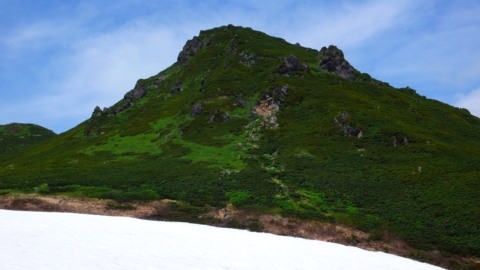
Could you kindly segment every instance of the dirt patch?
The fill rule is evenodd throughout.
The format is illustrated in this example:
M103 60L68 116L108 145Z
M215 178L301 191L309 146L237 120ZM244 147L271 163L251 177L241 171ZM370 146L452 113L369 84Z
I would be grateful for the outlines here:
M145 203L125 204L120 204L111 200L74 198L63 196L57 196L53 197L41 196L34 194L15 194L11 195L5 195L0 197L0 208L10 210L33 211L56 212L65 212L89 214L115 216L123 216L141 218L147 218L151 216L166 214L170 213L167 202L159 201Z

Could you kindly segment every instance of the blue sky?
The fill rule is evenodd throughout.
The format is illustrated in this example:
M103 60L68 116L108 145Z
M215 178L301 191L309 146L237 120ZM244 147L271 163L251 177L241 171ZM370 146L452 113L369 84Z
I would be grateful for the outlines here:
M469 109L471 113L480 116L480 15L480 1L474 1L279 1L148 1L132 0L74 1L52 0L18 1L0 0L0 124L15 122L40 124L58 133L68 130L90 117L95 106L107 107L122 99L124 94L134 86L137 79L150 77L174 63L184 44L201 30L230 24L252 28L303 46L317 49L334 44L344 51L346 58L354 67L396 87L410 86L422 95L456 106Z

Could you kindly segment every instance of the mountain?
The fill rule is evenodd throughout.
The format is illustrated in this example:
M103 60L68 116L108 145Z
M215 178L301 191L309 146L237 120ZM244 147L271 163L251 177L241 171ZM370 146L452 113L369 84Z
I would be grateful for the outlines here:
M4 192L37 190L44 194L64 194L116 200L122 202L167 199L182 201L201 210L206 205L220 209L230 204L239 209L280 214L285 217L343 224L371 233L373 240L384 237L383 232L388 231L401 237L418 250L442 250L443 254L480 255L480 119L461 109L421 96L409 87L395 88L355 69L346 59L342 51L333 45L315 50L249 29L230 25L205 31L187 42L178 56L177 62L154 76L140 80L119 102L103 109L96 107L90 119L48 141L33 146L26 151L0 157L0 187Z
M0 125L0 155L8 153L13 153L28 146L48 139L57 136L54 132L43 127L37 125L31 124L12 123L5 125Z

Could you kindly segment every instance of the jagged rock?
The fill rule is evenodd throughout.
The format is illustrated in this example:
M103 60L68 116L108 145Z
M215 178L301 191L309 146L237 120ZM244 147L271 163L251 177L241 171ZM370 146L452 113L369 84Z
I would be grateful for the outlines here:
M124 99L129 100L138 99L144 97L147 93L146 89L146 85L143 82L139 81L138 81L133 89L125 94L124 97Z
M289 55L289 56L284 57L285 66L283 68L282 66L283 73L293 72L297 70L302 68L303 66L298 59L298 58L293 55Z
M354 68L345 60L343 52L334 45L330 45L328 48L324 47L320 50L319 55L320 60L319 63L319 67L323 70L327 72L331 72L336 74L348 80L352 81L355 79Z
M116 113L119 113L125 110L130 107L133 103L132 104L131 100L125 100L124 105L123 105L118 108Z
M404 144L407 145L408 145L408 138L406 137L404 137Z
M121 112L133 105L133 100L142 98L143 97L147 94L146 87L146 86L143 82L139 81L138 81L133 89L125 94L124 96L124 100L125 100L124 104L117 109L116 113L120 113ZM115 113L111 113L114 114L116 114Z
M234 101L234 102L242 107L245 107L246 103L246 101L241 98L237 96Z
M296 42L298 43L295 43L296 48L297 47L301 47L300 43Z
M225 122L229 120L230 118L230 116L227 112L223 117L223 122Z
M257 58L253 55L250 55L244 52L241 52L237 54L242 57L239 62L242 64L249 66L256 63Z
M102 111L99 106L96 106L92 114L92 117L96 117L101 115L102 113Z
M115 115L116 113L115 109L111 108L113 107L106 108L108 107L104 107L103 112L104 113L108 113L109 116Z
M349 136L353 136L360 137L358 136L362 133L363 136L363 133L361 129L357 127L349 127L348 125L344 125L343 130L345 135Z
M190 116L195 117L199 116L200 115L201 115L203 109L201 105L200 104L192 103L191 104L191 111Z
M198 36L197 38L196 35L192 40L188 40L179 54L177 58L177 63L182 64L183 64L187 62L189 58L194 56L198 50L208 46L210 43L210 41L201 41Z
M278 86L274 89L272 93L274 101L277 105L284 103L285 99L287 95L287 92L289 85L284 85L286 86Z

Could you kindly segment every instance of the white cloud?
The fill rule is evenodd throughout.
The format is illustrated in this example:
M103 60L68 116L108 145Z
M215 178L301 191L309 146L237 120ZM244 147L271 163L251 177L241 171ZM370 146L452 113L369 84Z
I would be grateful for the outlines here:
M415 82L422 80L433 85L438 80L448 86L436 89L437 93L443 91L453 84L472 87L472 81L480 70L480 62L474 60L478 58L476 35L479 25L464 17L474 17L475 12L450 9L436 27L426 26L424 21L434 15L431 2L401 1L397 3L380 1L353 2L343 1L334 4L305 1L300 4L295 1L268 2L242 1L198 3L187 2L159 3L120 2L113 7L87 1L68 13L77 15L46 18L26 24L15 25L8 34L0 38L0 49L6 49L0 56L0 74L18 74L18 85L0 85L9 87L8 93L16 93L10 89L17 87L17 101L0 101L0 121L32 122L47 126L58 132L66 130L88 118L96 105L107 107L122 99L124 94L133 87L137 79L151 76L174 63L179 52L186 41L201 30L228 24L247 26L315 49L334 44L344 51L348 60L360 70L398 86L409 85L416 88ZM11 72L11 63L21 63ZM35 85L29 90L25 90L25 84ZM145 8L137 13L139 5ZM462 92L461 88L455 88L455 92ZM416 89L427 95L423 89Z
M457 101L455 102L455 106L468 109L470 113L478 117L480 117L480 88L476 88L478 89L472 91L465 95L463 94L458 94L457 97Z
M303 45L318 49L324 46L334 44L343 49L354 47L387 29L399 24L408 19L405 15L411 9L417 5L411 1L390 2L378 1L371 1L366 3L342 3L337 5L327 6L319 4L306 5L298 8L293 16L284 21L284 27L276 29L279 33L284 33L283 36L291 42L299 42Z
M43 91L32 91L20 101L23 110L19 110L19 104L2 103L1 114L5 117L14 118L16 122L32 122L49 127L54 126L56 132L64 131L89 118L94 106L108 107L121 100L126 92L133 88L137 80L154 75L174 63L178 54L186 40L180 38L174 29L168 29L150 21L138 20L124 25L106 33L94 33L85 38L81 37L73 38L67 43L62 43L69 53L61 53L53 55L37 72L43 77L36 87ZM21 34L10 43L22 43L31 39L42 43L36 37L40 39L46 38L44 33L40 31L37 35ZM76 27L72 27L69 31L75 31ZM26 29L23 33L31 32Z

